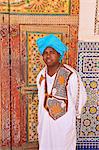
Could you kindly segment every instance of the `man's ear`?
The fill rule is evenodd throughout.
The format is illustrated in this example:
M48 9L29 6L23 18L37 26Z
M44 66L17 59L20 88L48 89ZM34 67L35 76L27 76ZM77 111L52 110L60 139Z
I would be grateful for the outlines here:
M60 64L62 61L62 56L60 55L59 60Z

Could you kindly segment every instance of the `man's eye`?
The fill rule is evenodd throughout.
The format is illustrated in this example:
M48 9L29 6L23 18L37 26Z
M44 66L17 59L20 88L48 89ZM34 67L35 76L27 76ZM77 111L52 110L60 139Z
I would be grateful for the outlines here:
M51 54L55 54L55 52L54 51L50 51Z
M43 55L47 55L46 51L45 53L44 51Z

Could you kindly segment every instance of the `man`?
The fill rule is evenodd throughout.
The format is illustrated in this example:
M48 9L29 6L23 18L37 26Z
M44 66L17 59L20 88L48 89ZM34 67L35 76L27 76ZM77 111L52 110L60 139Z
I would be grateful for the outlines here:
M76 71L71 67L69 65L63 64L61 62L64 55L65 51L67 51L67 46L63 44L63 42L55 36L52 34L49 35L44 37L37 40L37 45L40 52L46 65L41 71L38 76L37 78L38 96L39 101L38 116L38 130L39 146L39 150L75 150L76 148L76 117L80 118L81 112L81 110L84 105L86 101L86 92L80 77Z

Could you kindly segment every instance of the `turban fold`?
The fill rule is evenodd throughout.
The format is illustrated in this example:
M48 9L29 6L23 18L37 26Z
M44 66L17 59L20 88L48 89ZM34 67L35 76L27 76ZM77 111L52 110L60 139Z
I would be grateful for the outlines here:
M61 61L64 55L65 51L69 50L68 49L68 47L58 38L54 35L52 34L49 35L42 38L37 39L36 43L40 52L41 56L44 52L44 51L47 47L51 47L57 51L60 55L60 61Z

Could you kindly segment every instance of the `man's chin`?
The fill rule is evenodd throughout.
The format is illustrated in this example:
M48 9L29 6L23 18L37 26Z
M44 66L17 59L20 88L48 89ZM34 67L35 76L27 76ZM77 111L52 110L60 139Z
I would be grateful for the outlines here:
M52 62L51 63L47 63L45 64L49 67L53 66Z

